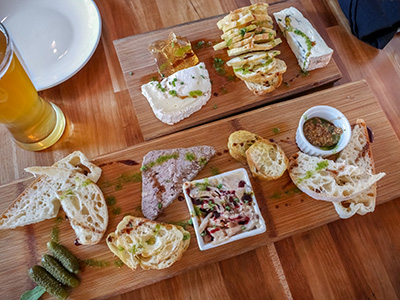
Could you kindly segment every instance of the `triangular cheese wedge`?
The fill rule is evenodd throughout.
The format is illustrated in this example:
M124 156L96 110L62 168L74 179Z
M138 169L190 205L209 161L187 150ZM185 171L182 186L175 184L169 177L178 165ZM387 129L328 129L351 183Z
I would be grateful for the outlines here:
M162 150L156 150L148 152L143 159L142 166L142 211L145 217L152 220L156 219L161 212L182 192L182 186L184 182L192 180L215 154L214 148L207 146L197 146L189 148L181 148Z

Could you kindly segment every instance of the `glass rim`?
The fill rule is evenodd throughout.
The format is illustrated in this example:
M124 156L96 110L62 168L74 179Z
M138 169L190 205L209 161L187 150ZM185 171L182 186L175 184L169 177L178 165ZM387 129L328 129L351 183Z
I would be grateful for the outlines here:
M8 32L5 26L1 23L0 24L0 34L3 34L6 40L6 46L5 53L3 58L0 62L0 79L2 78L5 73L8 69L11 63L13 55L13 48L11 40Z

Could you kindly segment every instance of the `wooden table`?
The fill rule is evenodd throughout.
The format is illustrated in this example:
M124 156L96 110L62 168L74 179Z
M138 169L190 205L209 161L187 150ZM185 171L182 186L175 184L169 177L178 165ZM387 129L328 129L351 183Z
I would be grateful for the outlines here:
M306 232L301 233L235 257L199 268L123 295L115 295L114 299L334 299L400 299L400 198L378 206L374 213L334 222ZM86 66L72 78L58 86L41 93L42 97L59 105L65 113L69 121L66 133L58 143L50 149L37 153L28 152L20 149L11 141L5 127L0 127L0 137L2 141L0 163L1 168L0 183L4 184L30 176L22 170L31 165L49 165L74 150L82 150L90 159L143 142L143 139L113 44L114 40L141 33L225 13L238 7L248 5L251 1L222 1L202 0L180 1L96 0L103 20L102 38L96 52ZM347 22L336 1L332 0L315 1L301 0L313 23L317 25L321 34L334 49L334 58L343 76L335 85L365 79L377 98L398 137L400 136L400 51L400 35L396 36L381 52L359 41L351 35ZM400 165L400 159L392 163Z

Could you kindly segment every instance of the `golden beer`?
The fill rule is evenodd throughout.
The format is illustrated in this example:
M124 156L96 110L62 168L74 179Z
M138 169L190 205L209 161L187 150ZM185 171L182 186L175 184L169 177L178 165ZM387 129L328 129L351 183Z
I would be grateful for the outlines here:
M27 150L38 151L52 146L61 136L65 127L65 117L59 108L53 104L45 101L39 97L36 90L15 54L13 51L13 46L4 27L0 23L0 123L5 124L19 146Z

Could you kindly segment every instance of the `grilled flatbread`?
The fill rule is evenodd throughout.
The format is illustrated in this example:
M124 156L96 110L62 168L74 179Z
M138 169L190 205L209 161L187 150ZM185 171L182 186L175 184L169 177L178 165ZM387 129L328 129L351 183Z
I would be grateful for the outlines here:
M374 161L372 155L368 132L364 120L358 119L352 130L352 136L348 145L341 152L339 157L335 162L342 162L351 165L355 165L369 173L375 173ZM345 201L333 203L337 212L341 218L348 218L357 213L358 214L363 215L369 212L374 212L376 201L376 183L369 188L353 198Z
M299 151L289 159L289 175L298 188L313 198L319 200L337 202L349 200L360 194L368 189L385 175L384 173L374 174L356 166L330 160L305 154Z
M142 210L145 217L151 220L156 219L161 212L182 192L182 184L186 181L192 180L200 171L215 153L214 147L206 146L199 146L188 148L180 148L164 150L156 150L148 152L143 159L142 166Z
M52 178L46 175L41 175L34 180L24 191L7 209L0 217L0 229L10 229L35 223L56 217L59 211L60 205L60 201L55 195L55 186ZM69 155L54 164L53 167L59 167L71 170L86 175L91 181L96 182L101 175L101 169L89 161L82 152L76 151Z
M98 243L101 239L105 232L108 224L108 215L107 206L102 192L99 187L84 175L76 171L63 168L49 167L31 167L24 170L36 175L45 175L51 178L50 184L51 186L47 193L58 199L61 203L63 209L66 214L71 225L74 230L77 237L77 242L84 245L89 245Z

